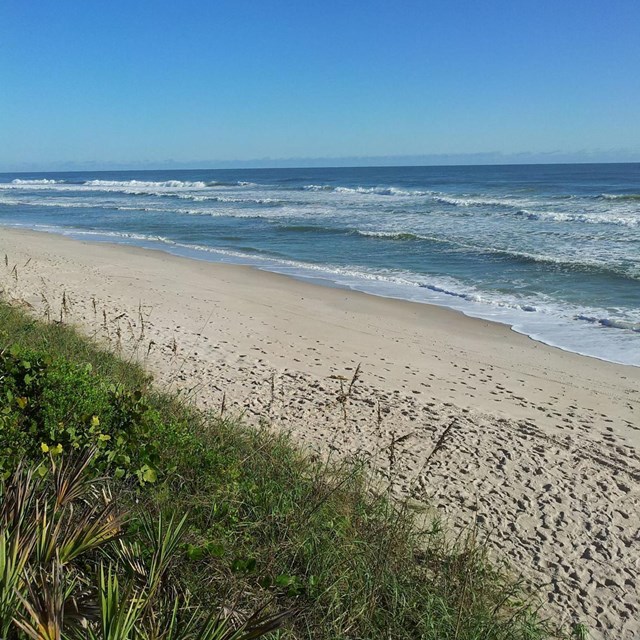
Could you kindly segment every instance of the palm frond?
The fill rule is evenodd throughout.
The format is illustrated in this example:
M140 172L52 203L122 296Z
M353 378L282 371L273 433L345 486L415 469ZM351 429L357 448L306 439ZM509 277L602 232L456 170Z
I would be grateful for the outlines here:
M53 458L53 480L55 495L55 508L59 509L90 495L95 485L104 479L94 477L86 472L96 454L97 448L87 448L78 456L74 458L61 459L57 461Z
M13 619L16 625L32 640L61 640L64 623L65 595L74 589L65 587L61 564L55 563L47 570L40 569L36 572L26 572L26 594L16 592L18 600L22 606L23 612L19 612Z

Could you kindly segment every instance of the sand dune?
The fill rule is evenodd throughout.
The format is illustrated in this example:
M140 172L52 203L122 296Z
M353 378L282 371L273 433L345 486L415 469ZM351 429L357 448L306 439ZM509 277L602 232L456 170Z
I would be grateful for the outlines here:
M585 622L597 638L640 638L640 368L626 367L568 353L537 343L504 327L431 306L392 300L302 282L248 268L192 261L157 252L112 245L88 244L34 232L0 229L0 256L7 254L8 266L0 266L3 294L38 314L78 325L83 331L142 361L160 384L179 389L205 408L243 413L250 422L264 421L292 432L298 442L325 455L364 457L398 496L431 503L456 527L476 521L488 533L496 561L505 559L540 588L548 613L565 622ZM453 423L445 448L424 464L444 428Z

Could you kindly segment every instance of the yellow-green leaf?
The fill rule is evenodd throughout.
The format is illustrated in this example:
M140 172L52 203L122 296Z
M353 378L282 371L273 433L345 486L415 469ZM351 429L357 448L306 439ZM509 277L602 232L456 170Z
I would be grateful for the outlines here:
M146 482L152 483L156 482L157 478L157 474L155 470L149 467L148 467L144 470L143 475L143 480Z

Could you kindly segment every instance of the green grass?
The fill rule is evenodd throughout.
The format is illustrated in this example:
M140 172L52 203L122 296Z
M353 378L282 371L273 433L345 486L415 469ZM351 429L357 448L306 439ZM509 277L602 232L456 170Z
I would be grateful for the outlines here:
M7 475L20 458L37 462L62 448L62 457L90 445L99 447L94 473L106 473L118 499L131 513L126 535L135 541L148 517L187 515L187 526L174 577L204 610L217 610L223 603L247 614L262 605L269 614L290 610L294 611L277 637L318 639L377 638L524 640L556 637L536 612L523 586L488 561L485 547L471 532L453 544L436 521L421 526L408 508L374 492L362 464L334 465L314 460L294 446L287 437L267 429L250 429L240 422L204 414L174 396L151 387L149 376L136 365L102 350L67 326L35 321L21 311L0 302L0 443L0 469Z

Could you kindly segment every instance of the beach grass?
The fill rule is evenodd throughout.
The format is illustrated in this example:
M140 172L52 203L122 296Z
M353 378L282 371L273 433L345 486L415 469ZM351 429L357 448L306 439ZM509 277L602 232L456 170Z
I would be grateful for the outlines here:
M288 436L266 424L259 429L244 426L240 417L200 411L177 394L156 389L142 367L98 346L65 324L63 318L48 322L34 319L21 308L0 303L0 425L4 432L0 461L6 477L20 461L35 468L56 456L73 458L90 447L98 450L88 469L104 479L121 509L128 514L122 535L131 545L144 545L145 521L186 521L166 581L201 612L223 613L239 625L257 611L271 617L288 614L272 637L325 639L356 638L486 639L535 640L559 635L542 617L529 590L505 568L491 563L485 541L472 529L454 537L435 519L395 501L373 483L364 464L356 459L338 463L322 460L297 448Z

